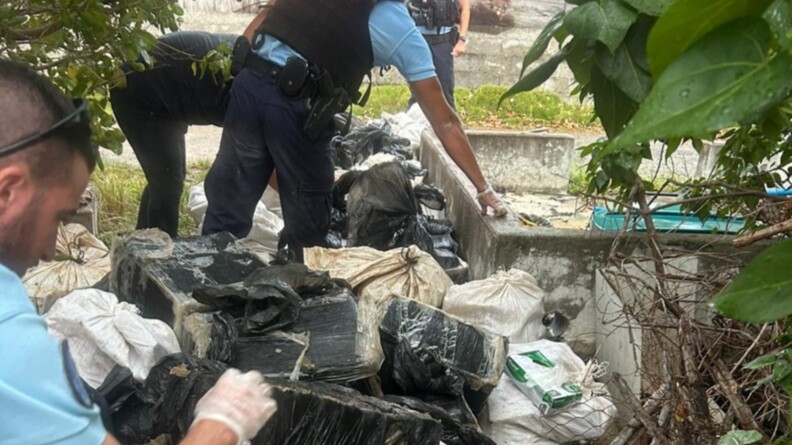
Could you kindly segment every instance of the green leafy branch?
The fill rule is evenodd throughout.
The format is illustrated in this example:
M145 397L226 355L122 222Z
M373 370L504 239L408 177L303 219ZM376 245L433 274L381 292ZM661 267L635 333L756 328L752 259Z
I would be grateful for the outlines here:
M97 143L116 152L120 152L124 137L114 126L114 120L109 102L109 89L120 76L117 68L123 61L150 60L149 52L156 43L156 37L148 30L155 29L161 33L176 30L182 11L176 2L168 0L50 0L22 0L0 4L0 56L27 64L44 73L71 97L88 97L94 122L94 138Z

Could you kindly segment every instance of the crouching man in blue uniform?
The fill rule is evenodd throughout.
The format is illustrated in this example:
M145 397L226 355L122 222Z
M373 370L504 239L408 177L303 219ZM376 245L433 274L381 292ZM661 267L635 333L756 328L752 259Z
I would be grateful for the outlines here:
M103 428L99 410L90 399L77 373L66 344L48 335L46 325L26 295L20 277L40 260L53 260L58 224L77 211L81 195L96 164L98 154L90 141L90 125L85 102L71 102L51 83L28 68L0 59L0 345L0 444L115 445L119 443ZM229 370L197 404L193 426L182 444L240 444L253 437L277 409L260 374Z
M333 115L344 110L352 103L364 104L367 93L359 93L364 80L375 66L395 66L408 81L412 92L449 155L463 171L478 191L478 200L484 213L491 208L496 216L506 215L507 209L484 178L458 117L445 100L433 65L430 51L403 2L386 0L280 0L272 2L249 26L245 34L251 37L252 50L236 50L234 55L245 55L235 64L242 69L236 74L224 125L223 143L206 180L208 209L203 229L204 234L227 231L244 238L251 229L253 212L273 170L277 170L285 227L279 243L294 250L301 261L304 247L322 246L329 228L334 177L330 143Z

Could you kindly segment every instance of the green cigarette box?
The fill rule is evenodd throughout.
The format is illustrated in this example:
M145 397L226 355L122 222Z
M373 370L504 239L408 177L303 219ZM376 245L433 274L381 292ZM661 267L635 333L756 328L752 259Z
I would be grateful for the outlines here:
M579 402L582 397L581 389L576 385L565 380L566 376L559 380L564 371L556 368L556 364L549 359L540 351L536 350L508 356L506 364L506 372L517 386L532 402L543 415L551 415L563 410Z

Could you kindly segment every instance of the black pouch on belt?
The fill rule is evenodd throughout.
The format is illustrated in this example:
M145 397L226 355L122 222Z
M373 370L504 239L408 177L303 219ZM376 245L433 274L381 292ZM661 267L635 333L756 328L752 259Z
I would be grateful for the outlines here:
M283 94L288 97L295 97L301 94L303 91L309 71L308 63L303 59L296 57L289 57L278 76L277 82L280 89Z
M236 76L244 67L248 57L251 52L251 48L250 43L246 37L240 35L234 45L231 65L230 70L232 76Z

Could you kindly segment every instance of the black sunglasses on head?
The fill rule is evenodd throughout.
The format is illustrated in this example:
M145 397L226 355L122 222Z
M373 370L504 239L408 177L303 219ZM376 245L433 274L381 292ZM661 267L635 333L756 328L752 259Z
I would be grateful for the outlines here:
M4 147L0 148L0 157L10 155L39 142L49 137L58 132L67 131L74 139L74 143L85 144L90 144L90 116L86 101L82 99L76 99L72 101L76 109L46 129L26 137L18 141Z

